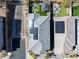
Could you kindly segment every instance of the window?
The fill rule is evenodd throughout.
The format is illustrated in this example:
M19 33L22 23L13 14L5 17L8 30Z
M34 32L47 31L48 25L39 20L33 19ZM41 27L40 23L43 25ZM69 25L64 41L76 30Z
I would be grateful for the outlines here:
M64 33L65 31L65 25L64 21L56 21L55 24L55 32L58 33Z

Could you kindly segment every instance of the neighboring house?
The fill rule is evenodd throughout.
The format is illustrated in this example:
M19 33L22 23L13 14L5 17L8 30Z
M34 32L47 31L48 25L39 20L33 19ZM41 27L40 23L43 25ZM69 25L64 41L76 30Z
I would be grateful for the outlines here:
M79 30L79 24L78 26L79 20L79 15L78 10L79 6L78 8L79 4L78 6L79 1L77 0L73 1L70 2L68 7L66 8L69 8L69 12L68 10L69 14L67 15L62 16L58 15L57 17L55 16L53 16L54 24L54 51L57 55L58 54L71 53L69 52L75 48L75 51L76 49L78 53L79 51L79 37L78 39L79 33L78 34ZM65 12L61 13L64 14L64 13ZM66 0L62 0L64 1ZM78 12L75 12L76 11Z
M68 53L72 50L74 49L72 48L76 45L75 32L75 18L71 17L70 18L68 17L54 17L54 41L55 39L54 43L55 43L54 47L54 51L57 55L58 54ZM58 52L59 52L60 53L58 53Z
M37 16L39 17L35 19L35 17L34 19L35 16L33 13L29 18L33 16L34 16L33 18L32 18L29 20L33 22L31 23L30 23L32 27L30 27L29 37L30 35L29 40L29 50L31 50L36 54L41 54L46 52L46 50L50 49L50 17L48 16Z
M55 52L55 54L64 54L64 53L70 53L72 49L73 50L75 46L76 47L77 44L77 37L78 35L77 35L77 29L76 28L77 28L77 23L76 20L78 18L78 16L75 17L74 16L72 16L73 13L72 13L73 12L71 4L72 4L72 2L70 2L70 4L68 5L68 1L65 0L62 0L63 2L67 2L67 7L65 7L62 5L61 8L65 8L65 10L64 9L63 10L61 9L62 13L60 12L61 15L58 15L58 16L53 16L53 20L54 20L54 52ZM68 14L67 15L62 15L65 14L66 11ZM58 4L57 2L55 2L55 1L57 1L57 0L54 0L54 2ZM62 11L64 10L65 12ZM60 4L60 3L59 3ZM57 7L57 6L56 7ZM63 7L62 6L63 6ZM60 8L60 7L59 8ZM57 9L58 10L58 9Z

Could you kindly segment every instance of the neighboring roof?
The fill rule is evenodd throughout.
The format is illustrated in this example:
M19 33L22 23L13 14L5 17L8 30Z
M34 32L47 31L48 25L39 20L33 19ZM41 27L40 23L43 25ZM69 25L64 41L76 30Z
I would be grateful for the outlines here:
M35 23L39 26L46 20L48 20L49 16L40 16L36 21L35 19Z

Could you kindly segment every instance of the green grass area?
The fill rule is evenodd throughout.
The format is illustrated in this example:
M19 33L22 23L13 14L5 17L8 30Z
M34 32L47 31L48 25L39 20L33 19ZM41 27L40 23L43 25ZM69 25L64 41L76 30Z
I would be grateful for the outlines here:
M63 2L61 4L61 10L59 14L59 16L67 16L68 14L67 13L67 9L66 8L68 0L63 0Z
M68 0L63 0L63 1L60 6L60 12L57 14L54 13L54 15L59 16L67 16L68 15L67 12L67 8L66 8Z
M75 16L79 16L79 4L74 3L72 8L73 10L72 15Z
M40 15L43 16L47 16L47 13L45 12L40 12Z
M68 14L67 15L67 10L65 6L62 4L61 6L61 10L59 14L59 16L67 16Z

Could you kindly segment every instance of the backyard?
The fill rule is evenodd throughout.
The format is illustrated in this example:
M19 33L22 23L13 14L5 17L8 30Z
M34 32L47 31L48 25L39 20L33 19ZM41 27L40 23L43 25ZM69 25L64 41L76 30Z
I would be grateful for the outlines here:
M79 3L73 3L72 10L72 15L75 16L79 16Z
M67 16L69 14L67 13L67 7L66 7L67 6L68 0L63 0L63 2L60 4L60 7L57 8L60 8L58 13L54 13L54 16ZM56 8L56 7L55 7ZM57 10L57 9L56 10Z
M32 9L33 13L38 13L42 16L47 16L47 12L45 12L44 7L43 5L42 7L42 3L34 3Z

